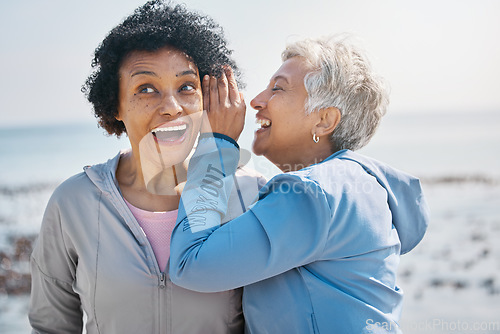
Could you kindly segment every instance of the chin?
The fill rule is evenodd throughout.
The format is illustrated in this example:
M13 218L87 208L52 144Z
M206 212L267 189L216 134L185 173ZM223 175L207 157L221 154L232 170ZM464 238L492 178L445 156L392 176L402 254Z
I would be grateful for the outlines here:
M262 147L260 147L256 141L257 140L254 140L252 146L252 151L255 155L260 156L264 155L265 151Z

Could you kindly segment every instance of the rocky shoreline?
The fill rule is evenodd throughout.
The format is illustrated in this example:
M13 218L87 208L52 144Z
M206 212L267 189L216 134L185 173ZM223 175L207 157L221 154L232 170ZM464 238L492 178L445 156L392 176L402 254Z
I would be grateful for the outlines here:
M11 252L0 251L0 294L6 294L9 296L16 295L29 294L31 286L31 276L29 270L29 262L34 242L36 238L35 234L30 236L23 236L15 237L11 236L9 240Z

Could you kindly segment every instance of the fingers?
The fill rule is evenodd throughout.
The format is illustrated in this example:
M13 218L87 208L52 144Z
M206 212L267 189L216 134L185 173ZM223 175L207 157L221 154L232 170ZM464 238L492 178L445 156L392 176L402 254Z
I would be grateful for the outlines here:
M217 81L219 94L218 100L221 105L227 105L229 101L228 98L228 93L229 95L228 88L228 81L226 76L224 72L223 72Z
M218 79L213 76L205 75L202 80L203 102L203 106L204 110L211 111L217 110L217 103L220 105L230 105L235 103L238 104L243 100L239 91L232 67L227 66L221 75Z
M224 69L225 74L227 78L228 84L229 99L231 103L237 103L241 102L239 90L238 92L238 86L232 68L228 66L227 65Z
M209 99L209 109L206 111L212 112L217 111L219 106L219 92L217 82L217 78L213 76L210 76L209 83L210 90Z
M207 74L203 78L202 84L203 100L203 110L207 111L209 110L210 96L210 92L209 88L210 78Z
M240 135L244 125L246 106L244 102L243 95L239 92L233 71L229 67L224 69L222 74L218 79L214 76L204 76L202 83L203 95L203 108L208 112L204 115L207 119L206 125L202 129L203 132L210 132L209 127L211 127L211 131L224 134L236 140Z

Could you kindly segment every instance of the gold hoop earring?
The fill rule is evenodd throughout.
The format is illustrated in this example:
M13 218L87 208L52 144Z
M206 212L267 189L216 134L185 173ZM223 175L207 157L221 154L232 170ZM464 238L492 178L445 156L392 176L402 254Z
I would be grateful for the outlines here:
M313 139L314 143L318 143L320 139L321 138L317 137L315 133L313 135Z

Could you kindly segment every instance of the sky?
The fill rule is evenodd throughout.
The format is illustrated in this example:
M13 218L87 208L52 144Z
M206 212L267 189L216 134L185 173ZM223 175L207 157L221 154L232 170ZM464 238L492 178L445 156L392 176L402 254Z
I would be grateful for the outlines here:
M391 88L391 101L388 112L457 112L500 111L500 0L429 0L415 1L381 0L276 1L270 0L237 1L213 0L178 0L189 8L211 16L224 28L235 58L243 71L247 87L244 92L247 103L266 86L270 77L281 64L280 54L288 41L305 37L317 37L340 33L351 33L367 52L376 71L386 79ZM140 0L87 0L78 2L63 0L26 0L22 1L0 1L0 62L2 77L0 81L0 127L81 121L95 122L91 109L80 90L81 86L90 72L90 64L93 51L110 30L144 1ZM253 112L248 105L247 117L253 117Z

